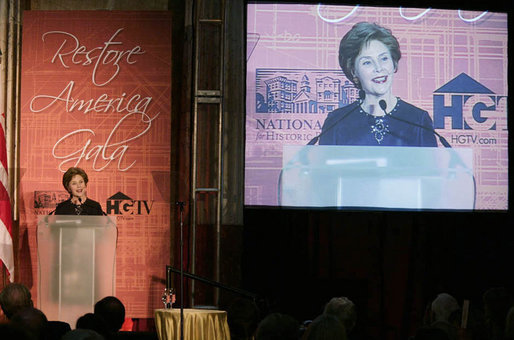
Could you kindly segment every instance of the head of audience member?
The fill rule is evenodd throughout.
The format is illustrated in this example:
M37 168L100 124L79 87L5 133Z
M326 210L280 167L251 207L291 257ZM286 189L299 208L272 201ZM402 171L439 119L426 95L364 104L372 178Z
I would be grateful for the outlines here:
M102 317L99 316L92 313L87 313L80 317L79 317L76 323L76 329L92 330L99 334L103 336L108 336L110 333L109 327Z
M102 299L95 304L94 309L94 314L102 318L106 322L109 332L118 332L121 328L124 322L125 318L125 308L123 304L120 300L113 296L109 296Z
M90 329L75 329L65 334L61 339L62 340L105 340L104 336Z
M17 312L28 307L33 307L33 302L31 298L31 294L29 290L25 285L18 283L9 283L0 293L0 304L3 312L7 318L7 319L11 319Z
M256 340L297 340L299 333L299 323L291 316L279 313L271 313L262 320L259 324L257 328L256 335Z
M253 335L258 325L260 312L259 309L253 301L245 298L237 299L227 308L227 320L231 335L231 339L235 340L242 339L250 339Z
M422 327L416 331L416 333L413 339L414 340L450 340L450 339L447 333L443 330L438 328L428 327Z
M511 306L511 297L505 288L501 287L493 288L488 290L483 294L484 316L490 339L499 339L503 338L506 324L507 315Z
M446 293L441 293L434 299L431 305L431 322L447 322L453 324L458 321L460 315L461 309L456 299L452 296Z
M347 332L350 333L354 329L357 319L357 315L355 305L351 300L345 297L334 297L326 304L324 310L324 314L334 315L339 321L343 323Z
M30 338L37 340L45 340L48 330L48 321L44 313L38 309L32 307L28 307L21 310L11 317L11 321L13 324L23 328L30 334Z
M309 326L304 334L301 339L304 340L347 340L347 336L346 331L343 324L334 316L329 314L322 314L315 319Z

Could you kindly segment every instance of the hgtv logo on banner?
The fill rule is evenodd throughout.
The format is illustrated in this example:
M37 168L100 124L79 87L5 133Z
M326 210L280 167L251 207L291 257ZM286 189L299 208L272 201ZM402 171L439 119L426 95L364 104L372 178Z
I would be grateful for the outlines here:
M107 199L106 204L107 209L107 214L122 215L149 215L151 211L154 201L140 200L135 200L120 192L119 192Z

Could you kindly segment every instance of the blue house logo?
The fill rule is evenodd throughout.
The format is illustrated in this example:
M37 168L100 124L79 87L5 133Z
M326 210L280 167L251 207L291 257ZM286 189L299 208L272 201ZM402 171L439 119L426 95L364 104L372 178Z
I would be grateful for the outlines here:
M466 74L462 73L438 89L434 91L433 99L434 117L434 129L444 129L446 120L450 120L451 124L451 129L458 130L497 130L497 122L495 118L497 109L504 110L506 115L506 107L507 97L498 95Z

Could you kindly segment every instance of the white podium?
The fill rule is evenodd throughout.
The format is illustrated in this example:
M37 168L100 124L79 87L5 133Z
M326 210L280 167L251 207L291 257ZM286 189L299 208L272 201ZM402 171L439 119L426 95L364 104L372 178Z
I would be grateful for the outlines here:
M37 236L38 256L38 306L45 314L49 320L56 320L68 322L73 330L78 318L86 313L93 312L94 304L103 297L115 295L115 257L117 237L116 224L107 216L81 216L56 215L52 216L40 216L38 220Z
M410 210L427 209L447 210L449 209L464 210L474 209L476 187L472 169L473 159L472 149L462 149L427 147L345 146L315 146L285 146L283 152L283 167L279 181L279 205L294 207L314 207L406 209Z

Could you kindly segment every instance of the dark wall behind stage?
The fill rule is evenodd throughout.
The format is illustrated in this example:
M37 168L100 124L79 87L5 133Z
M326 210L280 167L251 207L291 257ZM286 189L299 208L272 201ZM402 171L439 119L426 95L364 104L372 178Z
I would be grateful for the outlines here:
M243 282L246 289L260 294L268 299L269 309L293 315L300 321L314 318L322 312L324 304L333 296L346 296L356 303L358 314L358 331L363 335L392 339L405 339L421 325L426 305L439 293L446 292L456 297L461 305L464 299L471 300L471 308L482 309L481 295L491 287L506 287L511 293L514 286L514 276L510 267L514 246L511 215L506 213L372 212L246 209L243 254Z

